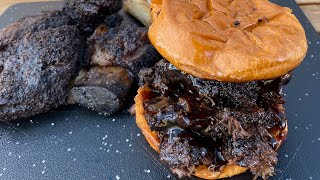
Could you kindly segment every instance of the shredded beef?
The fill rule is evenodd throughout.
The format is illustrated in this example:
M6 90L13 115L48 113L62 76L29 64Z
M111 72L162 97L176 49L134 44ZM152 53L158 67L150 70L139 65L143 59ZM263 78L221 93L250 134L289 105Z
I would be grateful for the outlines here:
M182 72L163 59L152 68L143 70L140 74L140 86L148 86L151 90L150 95L144 103L145 116L151 129L158 132L158 136L161 140L160 151L160 158L169 165L172 171L179 175L180 177L189 176L193 173L195 167L202 164L208 166L210 170L217 171L227 163L232 163L244 167L248 167L255 176L267 177L273 175L275 166L277 162L277 154L273 136L269 133L271 128L285 128L283 124L287 120L278 105L285 103L281 90L282 86L288 83L291 76L287 75L273 80L256 81L244 83L227 83L211 80L203 80Z

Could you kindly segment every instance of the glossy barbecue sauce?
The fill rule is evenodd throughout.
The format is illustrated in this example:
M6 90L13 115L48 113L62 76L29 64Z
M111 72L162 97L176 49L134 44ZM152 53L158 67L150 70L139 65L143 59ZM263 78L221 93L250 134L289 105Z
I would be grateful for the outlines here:
M268 128L269 133L273 136L270 142L271 145L274 150L276 150L279 148L286 138L287 134L287 120L286 120L283 107L279 107L274 111L276 111L278 118L279 116L280 121L273 127L269 129Z
M228 144L232 138L230 134L230 125L220 119L225 115L226 108L230 108L231 114L233 110L238 111L252 111L244 108L227 107L222 103L227 99L208 94L208 92L212 93L212 89L207 90L201 86L202 80L197 79L185 74L180 74L186 79L172 83L164 78L162 83L166 86L161 90L157 85L149 84L145 84L152 90L143 93L144 102L145 116L152 131L156 131L162 143L165 138L167 144L176 137L188 139L189 144L194 150L189 153L194 153L194 156L199 156L200 163L206 165L214 171L219 171L222 166L227 165L228 161L224 156L224 150L228 148ZM285 130L287 125L282 105L278 105L272 108L274 112L272 126L266 128L272 137L269 138L269 144L275 151L279 148L286 136ZM258 82L264 86L273 81L279 81L277 90L280 95L281 87L289 82L291 76L285 76L275 80ZM167 71L179 71L171 65L170 65ZM213 125L221 123L225 125ZM172 77L178 79L182 77ZM262 89L261 86L256 89ZM190 82L184 83L185 80ZM263 87L264 89L268 90L268 88Z
M158 118L165 123L163 123L159 127L153 130L158 132L160 134L164 133L171 137L184 136L190 136L194 137L193 145L199 149L202 147L212 152L209 156L211 161L206 164L211 166L213 171L219 171L222 166L226 165L229 162L224 158L222 150L224 145L220 139L214 140L210 139L209 137L205 136L206 133L204 128L208 126L208 122L210 122L210 119L215 112L215 110L202 111L204 110L200 108L197 111L185 116L181 118L177 118L178 114L174 111L164 113L160 113L155 111L147 111L146 114L156 116L160 114ZM270 140L270 144L274 150L277 150L286 138L286 132L284 131L287 125L285 118L283 120L276 123L272 128L268 129L269 133L273 136ZM149 99L156 96L156 93L151 91L144 94L144 99ZM155 110L163 105L169 104L163 101L152 106ZM198 129L202 133L196 133ZM192 128L189 127L192 126Z

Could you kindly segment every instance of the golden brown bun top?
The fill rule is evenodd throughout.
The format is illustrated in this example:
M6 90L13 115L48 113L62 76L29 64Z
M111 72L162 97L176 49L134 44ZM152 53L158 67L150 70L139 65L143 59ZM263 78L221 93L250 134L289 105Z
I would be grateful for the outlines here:
M181 70L200 78L207 79L211 79L228 82L243 82L257 80L270 79L284 75L298 66L302 61L307 51L307 42L304 30L302 26L294 15L292 14L290 9L276 5L266 0L153 0L151 6L151 14L153 21L149 31L149 37L152 43L161 55Z

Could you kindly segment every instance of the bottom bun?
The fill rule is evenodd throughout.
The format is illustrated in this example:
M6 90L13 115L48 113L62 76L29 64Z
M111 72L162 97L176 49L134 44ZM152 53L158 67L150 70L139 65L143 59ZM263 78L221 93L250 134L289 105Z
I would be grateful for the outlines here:
M160 141L158 137L156 132L152 131L151 130L144 115L144 108L143 106L144 98L143 94L148 92L150 89L146 87L142 87L144 88L139 88L137 96L135 98L136 121L136 123L141 130L147 141L153 149L159 153L160 151L159 146L160 148ZM195 173L194 171L193 175L203 179L213 180L218 179L230 177L240 174L249 169L247 168L230 164L229 164L222 167L221 171L214 172L208 169L208 167L204 165L200 165L195 168ZM286 128L282 133L285 135L287 134L287 125ZM279 142L282 143L283 141Z

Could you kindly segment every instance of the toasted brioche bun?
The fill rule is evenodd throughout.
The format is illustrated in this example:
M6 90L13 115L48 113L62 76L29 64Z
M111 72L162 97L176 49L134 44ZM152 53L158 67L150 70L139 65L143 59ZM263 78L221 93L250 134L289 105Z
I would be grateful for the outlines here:
M144 115L144 110L143 103L145 99L144 98L143 94L151 90L146 87L141 87L143 88L139 88L137 96L135 98L136 121L136 123L141 130L147 141L153 149L159 153L160 151L160 141L157 136L156 132L151 131L151 130ZM211 180L225 178L240 174L246 171L248 168L230 164L224 166L222 170L219 172L214 172L209 170L207 166L203 165L197 166L193 175L203 179L209 179ZM281 132L274 132L277 133L282 133L283 137L286 137L288 130L288 129L287 125L285 130ZM278 149L283 142L284 141L278 141L277 144Z
M194 76L205 79L209 79L227 82L244 82L256 80L272 79L286 74L296 68L302 61L306 54L308 46L304 29L296 17L292 14L290 9L276 5L266 0L237 0L233 1L219 0L212 1L208 0L153 0L151 4L151 16L153 21L149 31L149 37L152 43L162 56L169 61L179 69Z

